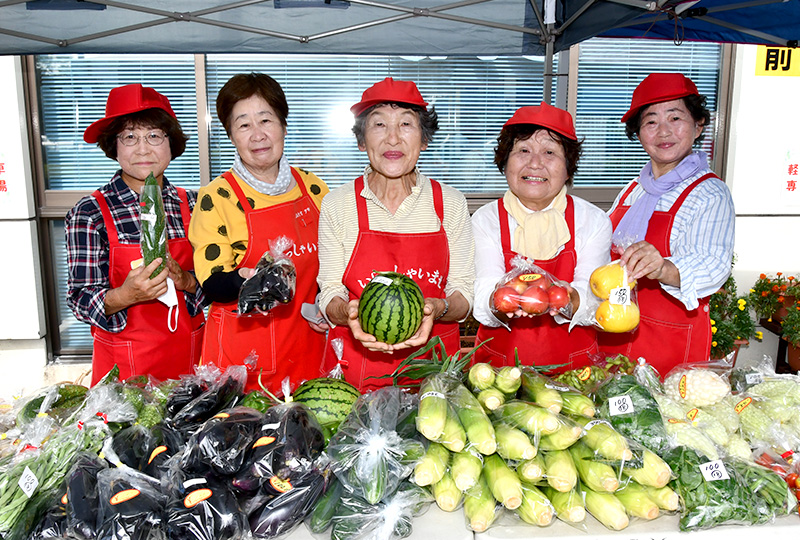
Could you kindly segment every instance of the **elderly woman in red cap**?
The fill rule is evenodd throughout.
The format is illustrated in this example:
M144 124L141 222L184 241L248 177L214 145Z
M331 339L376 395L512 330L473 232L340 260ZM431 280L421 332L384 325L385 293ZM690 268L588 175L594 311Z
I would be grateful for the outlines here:
M65 221L68 268L68 304L78 319L91 324L93 337L92 382L96 382L116 364L122 379L135 375L151 375L161 380L189 373L198 361L204 321L202 292L193 274L192 249L187 237L190 218L197 194L170 184L163 174L169 163L183 153L188 137L184 134L167 98L153 89L136 83L112 89L107 100L105 117L91 124L84 133L84 141L98 145L120 167L109 183L79 201L67 215ZM150 276L162 262L159 257L146 267L141 264L140 233L140 195L146 179L152 173L161 187L167 221L168 255L165 269L154 277Z
M328 192L326 184L312 173L291 166L284 152L289 107L283 89L275 79L263 73L243 73L232 76L219 91L216 102L217 115L236 150L233 166L200 190L190 232L197 275L211 303L201 361L223 367L246 364L250 367L247 389L257 389L260 382L278 395L282 381L288 377L293 386L320 375L320 365L327 326L307 323L301 314L304 304L316 314L318 258L317 245L320 202ZM238 297L241 286L252 274L259 260L278 237L286 237L294 243L290 255L296 269L296 290L291 302L273 308L268 313L238 316Z
M422 97L415 83L387 78L364 91L360 102L350 108L355 117L354 133L360 150L366 152L369 163L361 177L332 191L322 204L320 223L320 306L331 324L324 362L325 371L335 367L340 357L346 380L363 389L389 384L391 380L364 379L391 373L400 362L434 336L442 337L447 353L454 354L460 348L459 321L468 315L471 305L474 274L472 234L466 200L461 193L422 174L417 167L418 158L430 143L438 125L436 112ZM362 330L357 317L359 296L376 271L393 270L411 276L421 288L425 299L422 326L408 341L392 345L380 342ZM343 354L338 355L330 345L340 340L344 343Z
M726 185L709 169L706 154L692 149L701 139L711 117L704 100L691 80L680 73L655 73L646 77L634 91L630 108L622 118L629 139L638 140L650 158L639 174L618 196L610 212L614 230L615 255L625 264L630 276L638 280L638 296L641 319L638 329L631 334L602 334L600 340L601 348L607 352L624 354L632 358L643 357L664 376L674 366L682 362L708 361L712 338L708 301L709 296L718 290L730 274L734 240L735 211L731 195Z
M582 145L576 135L571 114L543 102L538 106L521 107L504 125L497 139L494 162L506 178L509 188L503 198L479 208L472 217L475 245L476 280L474 317L481 323L477 336L478 343L492 338L477 350L476 359L499 366L515 364L515 350L524 365L564 364L561 371L589 364L589 354L598 350L595 330L591 327L593 310L588 283L592 270L610 261L611 223L602 210L584 200L567 193L576 173ZM495 309L492 297L495 286L512 267L511 260L521 254L555 277L567 283L572 316L570 320L560 314L531 316L520 310L507 314Z

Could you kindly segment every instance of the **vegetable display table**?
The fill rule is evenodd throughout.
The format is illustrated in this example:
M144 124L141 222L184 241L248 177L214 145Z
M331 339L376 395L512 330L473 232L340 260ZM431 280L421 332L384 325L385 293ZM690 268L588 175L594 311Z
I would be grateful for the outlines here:
M629 526L621 531L613 531L606 528L591 516L587 516L584 522L586 526L584 530L569 525L559 520L554 520L550 526L541 528L525 524L509 516L503 516L500 521L483 533L475 534L475 540L518 540L534 538L556 538L560 540L593 540L597 539L610 540L750 540L760 537L775 539L786 539L796 537L800 530L800 517L796 514L779 518L775 522L754 526L726 525L689 533L678 531L678 515L663 515L652 521L632 518Z

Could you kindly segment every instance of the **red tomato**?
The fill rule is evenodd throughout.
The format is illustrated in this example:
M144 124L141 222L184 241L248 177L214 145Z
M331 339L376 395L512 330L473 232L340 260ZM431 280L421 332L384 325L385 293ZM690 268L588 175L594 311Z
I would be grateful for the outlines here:
M544 313L549 309L549 301L547 291L537 286L531 286L521 295L520 306L526 313L537 315Z
M785 480L789 487L793 489L797 487L797 483L798 475L795 473L791 473L787 475L786 474Z
M561 310L570 304L570 296L568 291L565 287L558 285L553 285L548 290L548 297L551 309Z
M526 275L520 276L526 284L528 288L532 287L536 287L541 289L547 291L552 284L551 280L546 276L542 274L524 274Z
M528 287L528 283L520 279L520 276L517 276L508 281L505 285L506 287L510 287L516 290L517 294L522 294Z
M519 295L515 289L511 287L505 286L498 289L495 293L493 299L494 305L497 310L504 313L512 313L520 307L519 300L518 301Z

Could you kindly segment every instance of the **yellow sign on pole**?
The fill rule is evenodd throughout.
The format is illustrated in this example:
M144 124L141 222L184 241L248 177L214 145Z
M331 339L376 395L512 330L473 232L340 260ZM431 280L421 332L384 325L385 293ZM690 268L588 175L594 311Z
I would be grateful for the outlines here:
M800 49L759 45L757 51L755 76L800 76Z

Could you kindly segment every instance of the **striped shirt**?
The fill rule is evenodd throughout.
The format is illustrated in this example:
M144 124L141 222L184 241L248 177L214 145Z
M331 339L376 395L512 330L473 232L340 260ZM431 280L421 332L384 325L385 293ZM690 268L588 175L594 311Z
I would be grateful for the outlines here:
M68 277L67 303L78 320L111 332L119 332L125 328L127 321L127 308L107 317L105 313L105 296L112 287L110 281L109 246L108 236L101 211L95 198L90 195L81 199L68 213L65 219L65 225ZM104 196L115 224L120 243L140 243L140 196L126 184L121 176L121 171L117 171L113 179L99 190ZM180 210L181 200L176 189L164 177L162 194L167 221L167 239L186 238ZM184 291L188 312L192 317L203 310L204 296L199 284L194 295ZM194 207L197 192L186 190L190 211Z
M676 214L670 236L670 248L671 254L668 258L679 270L681 283L680 287L661 284L663 290L684 304L687 310L696 309L699 304L698 300L714 293L724 284L730 274L734 247L735 217L734 203L728 187L719 179L711 178L699 184L687 197ZM691 183L711 171L706 168L660 197L655 210L666 212ZM644 194L642 185L636 185L623 205L629 206ZM617 197L609 213L621 203L620 198L629 186L626 186Z
M334 189L322 202L319 232L319 249L320 269L317 281L321 289L319 303L323 315L332 298L339 297L349 301L349 293L343 282L344 272L353 252L359 233L354 181ZM448 240L450 255L450 264L445 292L448 297L458 290L472 306L474 275L474 246L469 213L465 197L458 190L441 183L443 199L443 224ZM370 229L377 231L395 233L426 233L439 231L441 225L434 209L433 196L430 179L417 171L417 181L410 194L393 215L371 190L365 181L363 191L357 195L366 198ZM370 174L372 168L366 167L364 179Z

